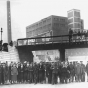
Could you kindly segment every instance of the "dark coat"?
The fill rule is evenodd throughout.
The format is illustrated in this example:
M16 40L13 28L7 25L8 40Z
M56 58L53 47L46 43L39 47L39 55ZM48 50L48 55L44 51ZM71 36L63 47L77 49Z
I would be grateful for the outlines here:
M18 72L17 67L13 66L11 69L11 75L18 75Z
M62 67L61 70L61 76L63 77L67 77L68 76L67 67Z
M81 75L80 74L81 67L80 64L78 64L75 69L77 75Z
M88 75L88 63L86 66L86 71Z
M81 74L85 74L85 69L86 69L84 64L79 65L81 66L80 71Z
M18 74L21 73L21 65L18 65L17 71L18 69Z
M75 73L75 69L73 65L71 64L69 65L70 69L70 75L74 75Z
M2 72L2 66L0 64L0 75Z

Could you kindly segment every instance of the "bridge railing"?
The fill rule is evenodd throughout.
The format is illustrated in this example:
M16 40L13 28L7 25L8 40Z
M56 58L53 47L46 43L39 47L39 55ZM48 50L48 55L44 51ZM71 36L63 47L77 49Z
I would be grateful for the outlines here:
M85 37L85 35L79 36L76 34L73 35L67 35L55 36L41 37L25 38L21 39L18 39L17 42L17 46L30 45L44 44L55 43L64 43L77 42L88 41L88 37ZM70 41L68 40L71 39ZM70 37L71 37L71 38L70 39Z

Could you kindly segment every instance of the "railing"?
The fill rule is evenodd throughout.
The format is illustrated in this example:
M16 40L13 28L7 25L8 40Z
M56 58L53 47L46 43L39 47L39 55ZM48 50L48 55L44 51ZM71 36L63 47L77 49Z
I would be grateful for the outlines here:
M21 39L18 39L17 42L17 46L30 45L44 44L55 43L64 43L77 42L88 41L88 37L85 37L85 35L78 36L77 34L72 34L74 35L67 35L55 36L41 37L25 38Z

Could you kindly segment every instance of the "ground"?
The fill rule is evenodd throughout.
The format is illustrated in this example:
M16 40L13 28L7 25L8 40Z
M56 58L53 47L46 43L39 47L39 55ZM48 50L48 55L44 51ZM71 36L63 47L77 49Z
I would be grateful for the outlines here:
M20 84L6 85L0 86L0 88L88 88L88 82L82 82L80 83L76 83L62 84L58 84L54 85L48 84L35 84L37 85L33 84Z

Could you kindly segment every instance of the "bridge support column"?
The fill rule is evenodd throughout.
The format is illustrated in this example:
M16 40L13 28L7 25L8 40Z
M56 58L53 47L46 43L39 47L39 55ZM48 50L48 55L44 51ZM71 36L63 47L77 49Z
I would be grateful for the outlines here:
M60 51L60 59L61 61L65 61L65 49L63 48L58 50Z
M22 63L25 61L32 62L33 62L33 56L32 51L31 51L26 48L18 48L19 58Z

